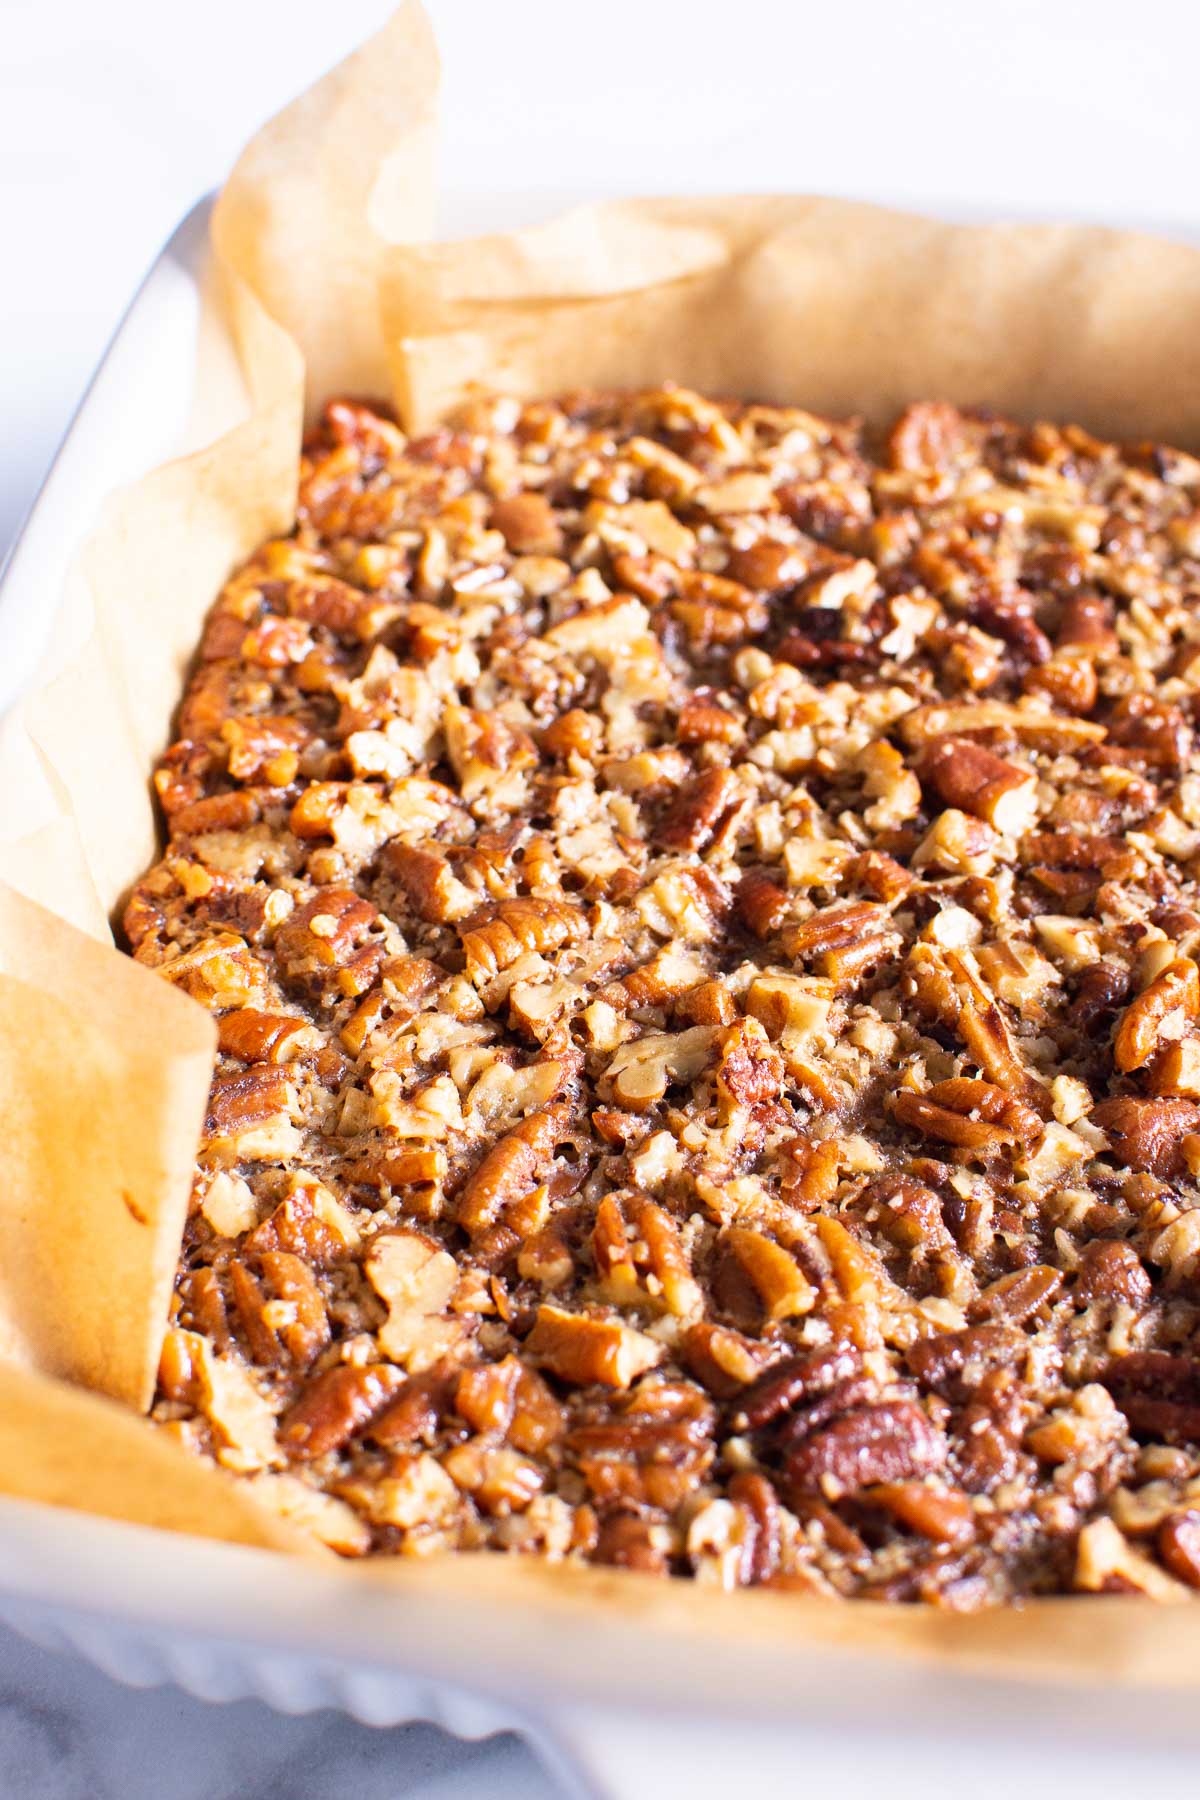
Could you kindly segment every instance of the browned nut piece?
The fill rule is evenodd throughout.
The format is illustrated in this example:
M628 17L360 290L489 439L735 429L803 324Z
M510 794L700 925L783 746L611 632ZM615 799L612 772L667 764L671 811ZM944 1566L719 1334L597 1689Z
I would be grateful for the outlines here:
M1171 1574L1193 1588L1200 1588L1200 1512L1188 1510L1170 1515L1160 1526L1157 1537L1157 1547L1160 1558Z
M816 952L834 951L856 945L864 938L874 938L894 933L891 917L886 908L867 902L833 906L818 911L802 922L789 927L785 935L784 946L789 956L797 957Z
M941 1467L947 1455L946 1440L915 1401L897 1401L851 1411L801 1441L787 1456L785 1468L789 1480L802 1490L817 1487L841 1493L857 1493L864 1487L912 1480Z
M529 897L501 901L471 922L461 935L469 975L488 980L510 966L526 951L541 952L557 949L582 937L586 930L586 919L581 907L565 900Z
M762 1301L764 1322L770 1323L807 1313L815 1304L816 1292L793 1255L777 1243L751 1228L734 1227L725 1232L724 1240Z
M538 493L529 492L496 501L492 509L492 524L502 535L510 550L519 554L556 555L562 547L563 537L559 522L546 498Z
M1183 1173L1186 1167L1182 1139L1200 1128L1200 1104L1190 1100L1169 1098L1144 1099L1133 1096L1119 1096L1102 1102L1092 1113L1090 1120L1107 1134L1114 1159L1132 1169L1167 1178Z
M1063 1288L1063 1277L1059 1271L1047 1265L1035 1265L1003 1276L985 1288L971 1308L969 1316L973 1322L997 1319L1021 1324L1056 1298Z
M1171 1014L1178 1012L1185 1021L1195 1020L1200 1013L1200 973L1195 962L1187 958L1178 958L1160 972L1126 1010L1119 1023L1114 1040L1114 1062L1120 1072L1129 1072L1141 1068L1149 1061L1158 1045L1162 1025Z
M965 1148L980 1149L1003 1144L1032 1144L1043 1132L1043 1122L1038 1114L991 1083L961 1077L937 1083L923 1094L901 1091L892 1100L892 1113L899 1122L928 1135Z
M1036 817L1036 778L1033 772L1007 762L969 738L947 738L929 748L922 757L918 769L922 784L929 786L944 805L972 813L1005 834L1020 834L1030 829Z
M968 1495L956 1489L931 1487L922 1482L883 1483L868 1490L863 1498L883 1508L901 1525L936 1543L959 1545L969 1542L975 1535L973 1508Z
M219 1024L219 1050L248 1064L259 1062L283 1064L316 1050L321 1042L319 1034L304 1017L266 1013L248 1007L224 1015Z
M292 1460L312 1461L340 1448L369 1423L404 1382L404 1372L385 1363L360 1367L341 1365L323 1373L304 1391L280 1423L279 1440Z
M457 1217L463 1228L474 1236L489 1227L509 1203L522 1197L538 1184L542 1171L552 1158L556 1141L569 1122L569 1110L557 1103L528 1116L495 1144L466 1184L458 1200Z
M562 1380L579 1385L601 1384L616 1389L628 1388L635 1378L661 1361L665 1348L650 1336L615 1321L590 1317L543 1304L539 1308L535 1325L525 1342L525 1349Z
M1157 1096L1174 1095L1200 1099L1200 1040L1190 1038L1168 1044L1156 1061L1149 1080L1150 1091Z
M688 851L699 851L707 844L738 797L738 781L727 769L710 769L703 772L685 786L670 804L659 826L658 839L665 848Z

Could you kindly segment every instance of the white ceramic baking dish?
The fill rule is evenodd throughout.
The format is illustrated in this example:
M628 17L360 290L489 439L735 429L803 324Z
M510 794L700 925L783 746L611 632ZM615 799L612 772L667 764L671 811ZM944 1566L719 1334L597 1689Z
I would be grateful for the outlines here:
M869 1657L811 1644L782 1652L715 1649L712 1634L643 1626L633 1593L625 1619L573 1603L513 1612L463 1570L444 1584L432 1567L402 1586L347 1580L339 1570L24 1503L0 1500L0 1618L42 1642L74 1650L122 1681L142 1686L171 1681L214 1701L256 1695L289 1712L333 1705L375 1724L427 1718L465 1737L514 1728L525 1733L578 1793L634 1798L835 1791L841 1800L887 1791L890 1800L969 1788L975 1800L1016 1793L1101 1797L1179 1780L1200 1747L1200 1723L1183 1698L1123 1688L1118 1706L1104 1689L996 1679L915 1659ZM185 219L138 292L82 404L0 581L0 711L29 678L51 622L48 609L104 495L187 445L208 204Z

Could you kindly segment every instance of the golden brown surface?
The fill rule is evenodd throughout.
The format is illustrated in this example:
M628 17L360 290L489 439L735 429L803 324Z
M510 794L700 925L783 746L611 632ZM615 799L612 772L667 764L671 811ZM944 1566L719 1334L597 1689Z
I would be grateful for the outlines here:
M307 452L296 537L266 546L224 589L158 779L171 841L126 914L133 953L220 1015L221 1046L155 1415L347 1553L489 1546L748 1582L966 1607L1061 1588L1173 1591L1200 1581L1195 1174L1200 1171L1199 917L1192 907L1200 818L1192 719L1200 661L1200 464L1180 453L917 406L880 442L795 410L717 405L670 390L537 404L482 401L452 428L414 442L363 406L335 402Z

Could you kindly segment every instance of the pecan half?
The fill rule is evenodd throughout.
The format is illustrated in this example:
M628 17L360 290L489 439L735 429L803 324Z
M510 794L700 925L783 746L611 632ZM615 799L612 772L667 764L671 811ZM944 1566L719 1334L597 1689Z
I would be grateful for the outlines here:
M972 1150L1007 1144L1032 1144L1043 1132L1043 1122L1038 1114L991 1083L965 1078L956 1078L932 1085L923 1095L905 1091L893 1096L892 1112L897 1121L929 1136Z
M790 1450L785 1461L785 1474L799 1489L832 1488L841 1493L856 1493L868 1486L912 1480L941 1467L948 1453L945 1438L931 1423L921 1406L912 1401L898 1401L862 1408L839 1417Z

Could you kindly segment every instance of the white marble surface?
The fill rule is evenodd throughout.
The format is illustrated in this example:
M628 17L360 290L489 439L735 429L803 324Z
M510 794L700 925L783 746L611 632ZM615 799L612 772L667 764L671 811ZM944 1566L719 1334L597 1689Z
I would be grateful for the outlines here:
M492 1800L565 1800L565 1791L547 1775L521 1739L507 1735L468 1745L425 1723L381 1731L328 1712L288 1718L253 1700L215 1707L170 1689L130 1691L68 1657L40 1649L0 1625L0 1795L6 1800L332 1800L460 1800L477 1795Z
M488 187L505 219L531 189L610 192L809 188L934 206L1187 227L1195 222L1195 70L1200 50L1200 9L1175 0L1000 0L986 8L949 0L817 7L778 0L613 0L587 7L558 0L429 0L446 58L444 180L451 223L463 223L466 194ZM134 284L191 201L218 183L239 145L259 121L384 20L390 0L208 0L198 9L145 0L3 0L0 66L0 388L0 555L7 544ZM175 1693L129 1694L92 1671L0 1632L0 1796L48 1800L310 1800L450 1796L548 1800L560 1792L515 1739L465 1747L427 1726L380 1733L328 1714L285 1720L253 1702L216 1710Z

